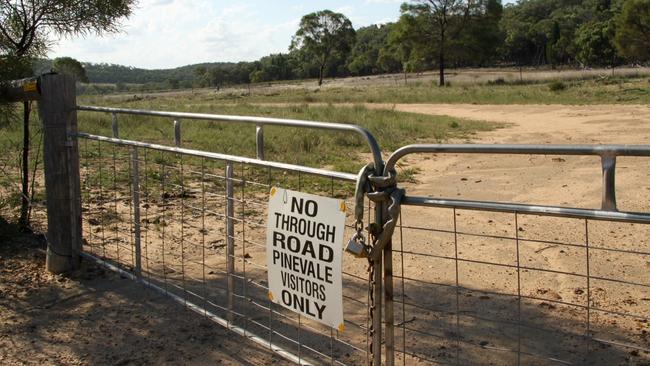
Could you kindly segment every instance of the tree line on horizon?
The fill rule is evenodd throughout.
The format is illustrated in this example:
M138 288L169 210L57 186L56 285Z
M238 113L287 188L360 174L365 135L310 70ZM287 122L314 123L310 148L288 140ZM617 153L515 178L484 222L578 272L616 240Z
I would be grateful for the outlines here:
M547 66L553 68L566 65L574 67L613 67L627 63L646 63L650 58L650 0L524 0L503 6L500 0L413 0L400 5L401 17L395 22L371 25L354 30L346 15L327 10L311 13L304 16L287 52L268 55L254 62L222 63L191 65L169 70L145 70L106 64L85 64L89 79L94 82L131 83L159 83L171 88L186 87L217 87L228 85L315 78L322 84L322 78L417 72L436 69L440 70L439 85L445 85L444 68L506 66L529 67Z
M445 85L444 68L509 66L524 67L613 67L627 63L646 63L650 58L650 0L523 0L503 6L500 0L412 0L401 4L399 20L354 29L346 15L325 10L304 15L287 52L268 55L252 62L223 62L198 64L163 70L151 70L104 63L83 63L84 74L77 77L83 81L112 84L103 90L101 85L81 85L80 92L101 92L208 87L315 78L321 85L323 78L376 75L390 73L412 73L439 69L438 85ZM37 59L33 64L34 73L51 70L80 72L76 60L64 58L56 60Z

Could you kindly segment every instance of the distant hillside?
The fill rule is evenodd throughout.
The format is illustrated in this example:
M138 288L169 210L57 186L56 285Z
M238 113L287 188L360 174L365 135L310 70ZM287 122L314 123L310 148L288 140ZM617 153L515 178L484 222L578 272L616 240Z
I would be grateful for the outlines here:
M183 66L171 69L158 69L152 70L107 63L96 63L82 62L88 77L91 83L106 83L115 84L119 83L130 84L157 84L168 83L172 80L180 84L191 85L195 77L195 69L202 67L206 69L218 68L231 68L235 66L235 63L218 62L212 63L203 63ZM36 74L50 71L52 64L52 60L44 59L39 59L34 61L34 70Z
M83 63L89 80L94 83L121 83L132 84L165 83L174 80L182 84L191 84L194 77L194 70L198 67L202 66L208 68L219 66L232 65L229 63L208 63L189 65L171 69L163 69L151 70L112 64L101 63L97 64L91 63Z

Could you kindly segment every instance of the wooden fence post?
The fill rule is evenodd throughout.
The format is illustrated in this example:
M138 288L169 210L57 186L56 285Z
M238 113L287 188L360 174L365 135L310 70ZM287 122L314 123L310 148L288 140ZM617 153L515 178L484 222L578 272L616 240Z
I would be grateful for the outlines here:
M39 83L41 95L38 105L39 115L43 125L43 139L47 213L48 220L46 269L53 273L63 273L78 268L82 237L81 224L81 210L79 156L77 140L73 135L77 133L77 122L75 81L72 77L65 75L48 74L41 76Z

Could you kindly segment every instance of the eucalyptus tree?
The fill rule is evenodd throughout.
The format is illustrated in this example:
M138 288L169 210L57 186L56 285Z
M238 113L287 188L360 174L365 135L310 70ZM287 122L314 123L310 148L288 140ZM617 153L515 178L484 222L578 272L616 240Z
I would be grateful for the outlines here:
M403 4L401 10L403 15L412 17L425 19L428 27L419 31L427 32L429 36L433 38L437 44L437 60L439 71L439 86L445 86L445 75L444 75L447 46L449 40L457 37L462 31L473 9L477 7L479 1L473 0L412 0L411 2Z
M650 0L627 0L624 4L621 13L616 17L617 29L615 39L616 46L621 54L626 57L638 61L646 61L650 60Z
M13 63L28 64L30 58L45 55L47 49L53 42L54 37L68 37L93 33L98 34L119 31L120 21L130 15L136 0L0 0L0 65ZM24 102L23 125L22 184L22 201L20 224L24 227L28 227L29 147L30 136L29 125L30 106L28 102ZM0 75L4 80L25 77L31 73L27 67L21 67L14 72L0 71ZM5 104L0 112L6 114L10 113L11 107Z
M342 60L346 59L355 41L355 32L350 21L345 15L327 10L323 10L305 15L301 19L299 27L292 39L290 47L290 51L297 51L301 53L303 60L313 60L318 68L318 86L322 85L325 69L329 62L334 59Z

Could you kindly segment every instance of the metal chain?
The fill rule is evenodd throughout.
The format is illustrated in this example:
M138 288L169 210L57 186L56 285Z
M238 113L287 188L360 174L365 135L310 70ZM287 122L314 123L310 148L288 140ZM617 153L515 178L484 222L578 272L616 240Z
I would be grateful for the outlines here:
M355 217L355 234L349 241L345 249L348 252L359 258L368 257L369 248L366 243L366 240L363 234L364 228L363 224L364 204L365 194L370 191L371 187L367 179L367 178L374 170L374 166L372 163L365 166L359 171L355 191L355 209L354 213Z
M374 313L376 309L375 296L375 261L379 259L384 248L391 238L400 214L400 205L405 190L397 188L396 172L392 171L386 176L376 175L373 163L365 166L359 171L355 193L355 233L348 243L345 249L357 257L366 257L368 261L368 307L370 323L368 329L368 336L370 340L368 344L369 363L372 365L375 356L373 350L375 329L374 328ZM371 238L371 245L367 244L363 232L363 214L365 197L379 205L389 200L384 223L371 223L368 227Z
M374 262L368 258L368 266L367 270L369 278L369 287L368 291L369 299L368 309L369 313L369 322L368 333L369 341L368 343L369 365L372 365L374 360L373 344L374 334L375 333L374 326L374 311L376 306L374 296L375 281L374 279L375 269Z
M379 258L384 248L392 237L400 214L400 207L401 201L405 193L404 189L390 188L384 191L381 191L379 195L375 195L375 193L368 194L368 197L375 202L379 202L389 200L385 222L381 228L377 226L371 226L371 233L373 236L373 244L369 249L367 256L369 260L375 260Z

